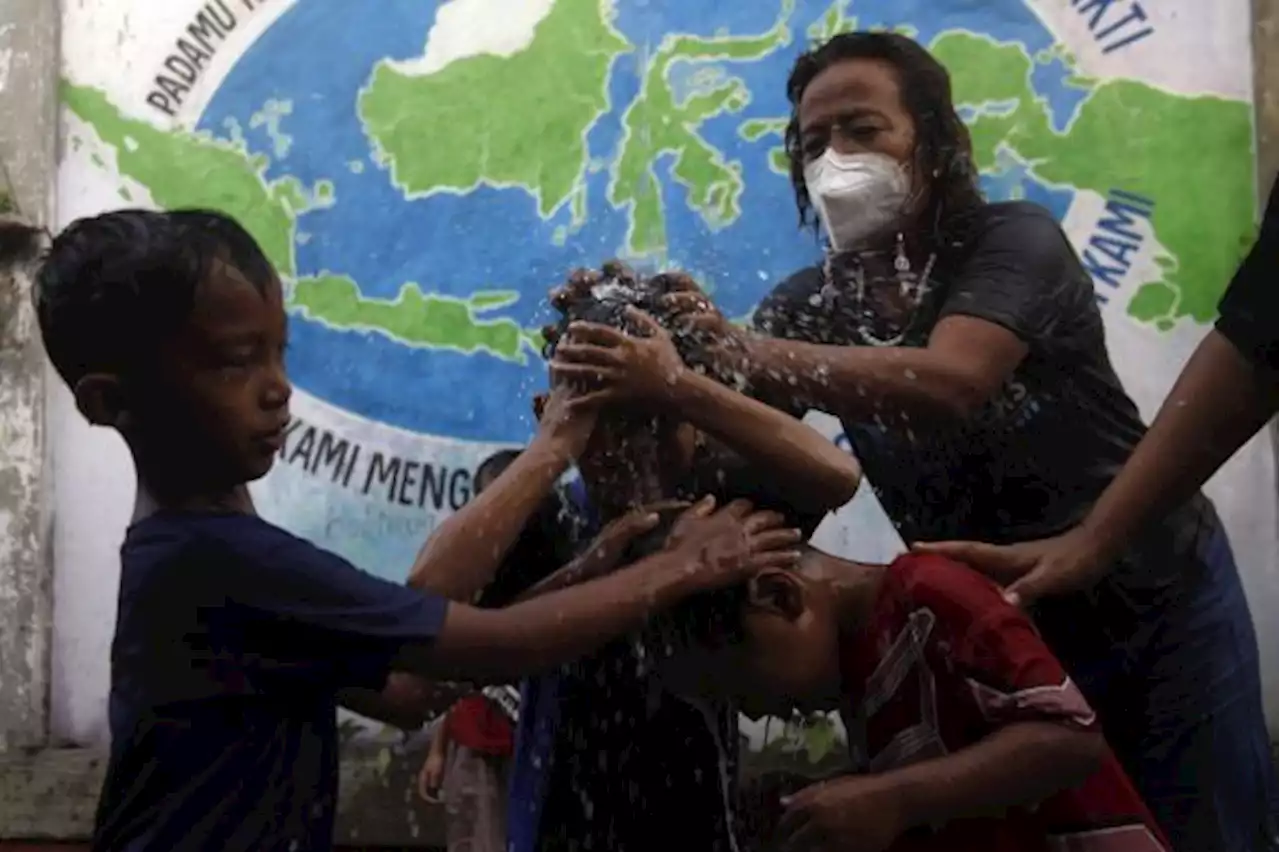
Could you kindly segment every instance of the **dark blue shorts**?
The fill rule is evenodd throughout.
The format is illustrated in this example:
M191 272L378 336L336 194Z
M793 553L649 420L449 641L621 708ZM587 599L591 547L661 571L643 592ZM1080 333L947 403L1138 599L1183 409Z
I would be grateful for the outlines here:
M1101 641L1082 649L1079 642L1088 614L1077 611L1075 637L1060 622L1045 635L1099 713L1110 744L1178 852L1265 852L1277 849L1276 771L1265 720L1257 639L1230 545L1211 507L1194 552L1183 555L1176 566L1186 581L1143 600L1144 589L1127 593L1123 609L1140 620L1133 628L1119 627ZM1123 617L1099 594L1093 614L1115 624ZM1157 568L1174 577L1167 562ZM1154 558L1175 558L1166 552Z

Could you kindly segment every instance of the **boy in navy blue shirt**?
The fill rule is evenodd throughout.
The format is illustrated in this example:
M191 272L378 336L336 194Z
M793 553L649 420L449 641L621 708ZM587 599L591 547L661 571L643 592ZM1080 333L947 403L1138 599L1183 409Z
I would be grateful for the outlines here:
M649 612L695 592L734 583L764 564L792 564L797 535L776 516L736 503L718 512L687 512L668 549L634 569L502 610L481 610L383 581L257 517L245 484L269 471L288 422L289 385L284 366L287 326L281 283L254 239L231 219L213 212L120 211L74 223L54 241L36 282L37 311L48 355L90 423L115 428L130 446L139 480L135 516L124 543L110 698L111 755L96 822L95 850L323 850L331 847L337 766L336 707L343 696L365 695L357 706L410 709L428 687L419 677L444 679L512 679L573 659L615 636L642 626ZM571 455L595 425L592 408L561 399L550 440Z

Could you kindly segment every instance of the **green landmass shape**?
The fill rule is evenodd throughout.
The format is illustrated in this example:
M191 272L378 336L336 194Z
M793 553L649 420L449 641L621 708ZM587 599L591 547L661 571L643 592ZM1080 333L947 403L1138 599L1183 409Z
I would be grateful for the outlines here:
M101 90L64 81L61 86L62 101L71 112L93 127L100 139L115 150L118 171L147 187L156 204L166 209L193 208L217 209L232 216L251 232L277 270L286 278L295 275L294 241L297 215L314 204L315 190L309 191L293 176L269 181L265 175L268 160L250 156L245 149L202 133L161 130L146 122L125 117ZM333 203L332 183L318 187L324 203Z
M145 186L158 206L168 209L195 207L216 209L235 217L254 237L286 282L297 278L294 251L299 214L335 203L333 182L321 179L310 192L292 176L270 181L263 175L269 162L234 144L199 133L161 130L145 122L125 117L100 90L64 83L61 91L65 104L115 150L119 172ZM523 347L539 348L537 333L524 332L515 321L503 318L482 318L477 315L512 305L519 295L510 291L482 291L465 300L424 292L415 284L405 284L395 301L365 298L352 278L340 274L298 278L289 289L290 307L308 318L337 329L376 331L409 346L448 349L465 353L484 352L513 362L524 363Z
M426 293L414 282L404 283L394 300L365 297L353 279L344 275L327 274L299 279L292 287L291 305L308 318L338 330L376 332L404 345L451 350L465 354L484 352L510 362L525 364L526 348L536 352L540 346L536 336L523 330L515 321L508 318L482 319L477 314L512 305L520 295L511 291L480 291L465 299Z
M981 170L993 169L1004 150L1027 162L1037 178L1049 184L1065 185L1106 195L1116 188L1155 200L1151 224L1156 237L1177 261L1163 266L1159 280L1144 282L1126 307L1131 316L1165 329L1183 317L1203 324L1214 319L1218 300L1241 256L1254 237L1254 168L1251 156L1253 131L1247 103L1213 96L1178 95L1132 80L1089 81L1076 76L1069 83L1090 90L1063 132L1054 130L1048 103L1031 88L1034 61L1023 46L963 30L941 34L929 48L951 71L955 104L974 108L979 113L970 123L975 158Z
M656 172L659 160L666 154L675 157L668 173L686 190L688 204L713 228L724 227L741 216L740 198L745 187L741 162L730 162L698 133L702 124L718 115L741 112L751 101L751 92L740 78L728 76L710 81L704 90L678 101L670 82L670 72L675 63L753 62L792 42L788 20L794 8L794 0L783 0L776 26L763 35L702 37L685 34L667 34L659 45L644 71L641 89L624 113L621 150L613 166L607 200L616 208L629 208L629 222L625 252L636 257L664 253L667 245L661 184Z
M378 63L358 100L357 111L380 164L390 167L393 183L409 197L440 191L464 193L480 185L521 188L533 195L544 219L581 192L588 161L585 133L611 108L608 96L609 71L615 58L633 48L612 26L602 0L557 0L548 15L538 24L528 48L510 57L483 55L461 58L428 75L407 73L386 60ZM585 216L585 206L579 202L573 211L576 218Z

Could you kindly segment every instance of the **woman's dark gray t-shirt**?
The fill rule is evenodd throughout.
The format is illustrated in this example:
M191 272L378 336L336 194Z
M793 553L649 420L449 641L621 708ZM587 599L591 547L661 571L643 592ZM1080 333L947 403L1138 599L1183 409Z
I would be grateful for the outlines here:
M962 423L901 423L872 418L840 417L852 446L882 504L906 541L964 538L996 542L1028 540L1059 533L1078 522L1116 474L1145 430L1137 409L1120 384L1106 351L1102 321L1090 279L1056 221L1043 209L1027 202L991 204L982 210L963 249L937 264L932 286L901 345L923 347L937 321L951 315L969 315L1007 328L1028 345L1028 354L998 394L975 415ZM772 336L842 346L862 345L856 326L856 308L846 290L823 287L822 271L815 267L800 271L778 286L760 305L754 320L757 329Z

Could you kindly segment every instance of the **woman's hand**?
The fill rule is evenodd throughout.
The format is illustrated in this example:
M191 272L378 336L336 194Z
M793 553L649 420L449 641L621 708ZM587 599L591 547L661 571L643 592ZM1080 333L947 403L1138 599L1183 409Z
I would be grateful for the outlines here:
M679 333L694 335L701 342L700 349L707 366L714 371L725 381L744 370L749 354L750 333L729 321L691 277L684 273L670 272L662 275L668 292L660 300L661 306L676 317L675 324Z
M535 440L543 443L559 457L567 461L574 461L584 452L596 424L600 407L606 400L605 394L597 393L579 393L564 385L559 385L550 392L536 395L533 402L534 412L540 426Z
M1096 537L1079 526L1064 534L1051 538L1002 546L975 542L956 541L919 543L912 546L912 552L936 554L962 562L986 575L1003 586L1005 599L1014 606L1026 607L1043 598L1067 594L1087 588L1106 575L1112 561L1098 544Z
M858 775L817 783L783 799L784 812L776 831L777 849L783 852L882 852L890 847L907 829L898 795L882 775Z
M608 402L634 402L653 405L669 401L687 368L681 358L669 333L649 315L635 308L627 308L627 314L645 336L636 337L611 327L594 323L576 322L570 325L566 337L558 343L550 368L553 380L591 388Z
M683 555L692 564L697 565L691 578L700 590L723 588L745 580L765 568L792 568L800 561L801 530L787 527L783 516L776 512L755 510L748 501L738 499L716 512L714 497L707 496L681 515L667 540L666 551Z

